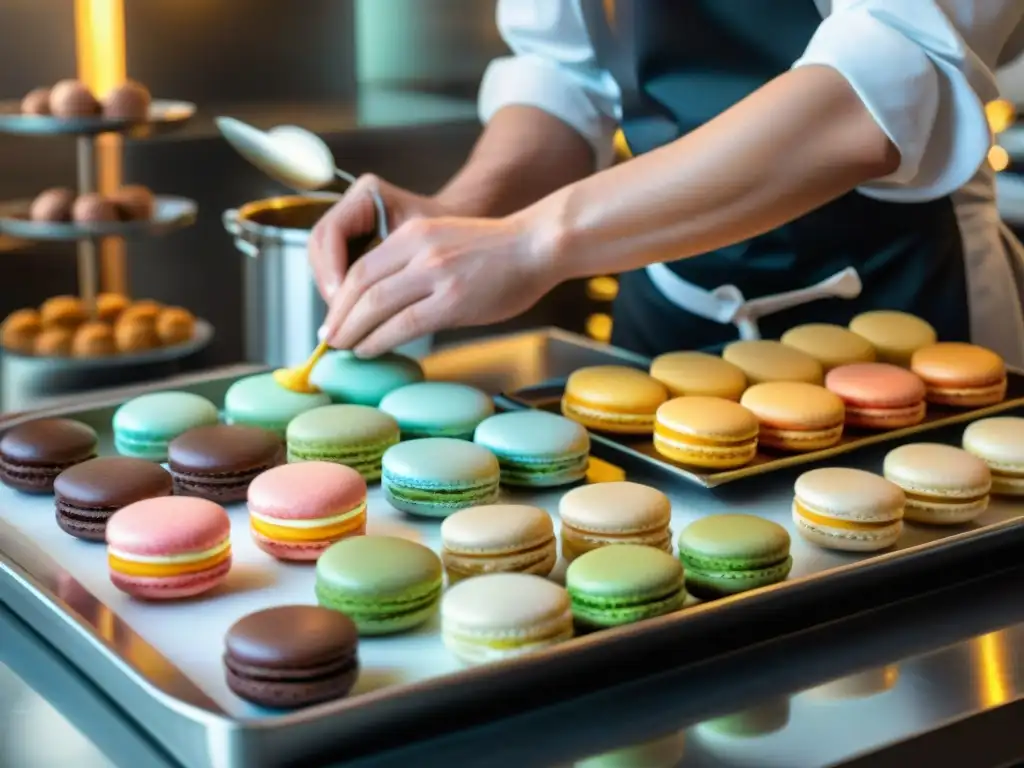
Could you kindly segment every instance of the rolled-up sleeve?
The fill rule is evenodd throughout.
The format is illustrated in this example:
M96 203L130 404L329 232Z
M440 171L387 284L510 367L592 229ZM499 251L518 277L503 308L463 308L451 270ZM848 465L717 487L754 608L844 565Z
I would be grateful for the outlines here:
M495 60L488 67L481 86L478 105L481 120L486 123L501 108L511 105L527 105L539 108L561 120L581 134L593 146L599 169L609 165L613 157L613 140L621 109L620 91L611 74L599 67L578 2L574 0L497 0L497 19L499 30L514 55Z
M824 65L834 68L847 79L875 120L897 148L902 161L893 175L864 186L861 191L869 196L896 201L922 201L947 196L971 179L984 161L992 140L983 104L998 95L993 72L967 42L975 31L969 25L989 23L993 20L976 8L986 3L967 2L979 12L957 15L937 0L834 0L831 14L825 18L795 66ZM988 0L989 9L1002 4Z

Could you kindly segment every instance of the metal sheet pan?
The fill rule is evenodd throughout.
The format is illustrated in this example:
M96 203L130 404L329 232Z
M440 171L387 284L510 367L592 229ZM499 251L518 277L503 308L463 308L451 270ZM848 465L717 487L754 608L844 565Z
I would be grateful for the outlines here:
M649 464L654 472L672 479L680 479L708 488L789 468L804 466L823 461L872 445L894 444L912 437L924 438L929 433L951 426L968 423L986 417L1022 409L1024 405L1024 372L1010 370L1008 377L1007 398L1001 403L989 407L970 409L954 409L930 406L925 421L914 427L885 431L846 430L839 444L832 448L800 454L787 454L760 449L752 462L740 468L724 471L707 471L673 462L656 451L649 436L608 435L592 433L595 454L614 462L621 461L623 456ZM524 388L501 395L497 399L500 404L509 409L529 407L559 413L565 378Z
M440 649L436 623L405 637L366 639L360 649L366 676L351 698L284 715L253 708L226 694L218 672L223 630L242 613L286 601L312 602L312 573L260 557L245 534L245 506L231 508L239 570L231 586L205 600L162 606L133 604L108 584L103 549L67 537L53 523L52 499L21 496L4 489L0 493L0 602L49 642L182 764L204 767L320 765L437 734L614 684L719 656L747 646L1014 563L1024 542L1023 507L997 501L976 524L950 531L910 527L895 551L872 557L826 552L793 537L794 572L787 583L717 602L692 606L677 614L623 628L597 633L514 661L460 671ZM566 335L539 332L448 351L425 365L433 377L505 384L525 378L526 368L544 378L565 374L565 356L583 365L618 359L616 352ZM781 474L710 491L688 484L659 482L672 498L676 531L703 514L731 509L753 511L789 527L792 476ZM374 491L370 501L372 527L438 544L437 521L414 521L394 511ZM118 403L149 388L125 390L100 403L80 403L53 410L97 425L109 446L109 420ZM218 402L239 373L169 380L163 387L198 392ZM625 458L617 467L595 460L592 480L624 477L651 482L648 465ZM507 496L555 511L559 494ZM877 468L879 454L861 451L856 465ZM458 375L458 360L478 363Z

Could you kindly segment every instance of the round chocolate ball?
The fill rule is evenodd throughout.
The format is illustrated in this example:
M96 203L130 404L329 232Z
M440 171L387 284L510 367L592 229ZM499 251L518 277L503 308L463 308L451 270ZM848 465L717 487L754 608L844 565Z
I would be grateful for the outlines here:
M36 88L28 93L23 99L21 103L21 113L29 115L41 115L45 116L50 114L50 100L51 92L49 88Z
M120 216L124 221L143 220L149 220L153 218L155 207L155 197L149 189L140 185L128 185L119 189L110 198L117 207Z
M114 222L119 220L118 209L112 201L97 193L91 193L77 197L72 207L72 218L75 222L84 223Z
M142 121L147 119L151 102L151 96L149 90L144 86L137 82L129 80L111 91L103 100L103 113L106 118L119 120Z
M32 221L43 222L63 222L70 221L72 208L75 201L75 194L72 190L65 188L53 188L43 192L36 197L29 210L29 217Z
M102 109L100 104L88 87L81 81L70 79L61 81L54 86L50 93L49 106L50 111L55 117L66 118L96 116L101 114Z

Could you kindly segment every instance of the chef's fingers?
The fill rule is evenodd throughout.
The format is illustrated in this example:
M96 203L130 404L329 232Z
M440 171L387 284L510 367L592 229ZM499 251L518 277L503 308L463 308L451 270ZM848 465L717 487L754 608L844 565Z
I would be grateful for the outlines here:
M432 286L405 269L375 283L360 295L334 335L329 338L330 346L339 349L353 349L370 334L409 307L430 295Z
M341 200L328 211L315 226L311 235L309 247L309 257L317 288L324 300L328 301L342 283L349 266L348 240L374 232L376 228L376 210L374 204L374 192L380 193L381 183L375 176L369 175L359 178L346 193Z
M382 324L355 347L354 351L357 356L364 358L376 357L420 337L438 330L441 324L439 319L445 315L442 299L436 293L407 307Z

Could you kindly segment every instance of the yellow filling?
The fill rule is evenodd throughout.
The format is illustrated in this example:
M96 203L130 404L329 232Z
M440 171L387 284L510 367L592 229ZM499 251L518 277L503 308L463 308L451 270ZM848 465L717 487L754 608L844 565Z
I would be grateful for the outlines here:
M214 568L227 560L231 554L230 548L226 548L214 555L198 561L170 563L136 562L125 560L113 554L108 554L108 560L111 570L128 576L149 577L170 577L195 573Z
M716 438L706 438L670 429L660 423L655 424L655 434L664 439L686 445L715 447L736 446L743 446L750 443L754 438L753 434L737 438L720 437Z
M797 510L800 516L810 522L822 526L854 531L863 530L874 530L893 525L896 520L881 521L875 522L846 520L830 518L818 515L810 511L800 502L796 501Z
M250 520L252 528L266 538L277 541L299 542L328 540L341 537L357 529L363 524L364 516L364 508L360 507L355 513L347 516L339 522L324 526L307 528L293 528L272 524L252 516Z
M567 404L573 407L596 412L604 412L621 414L626 416L649 417L654 416L654 410L636 409L625 408L611 404L607 404L595 405L582 400L570 394L565 394L564 399Z
M969 497L947 497L917 492L904 492L908 502L912 501L927 504L966 504L984 501L988 494L981 494Z

